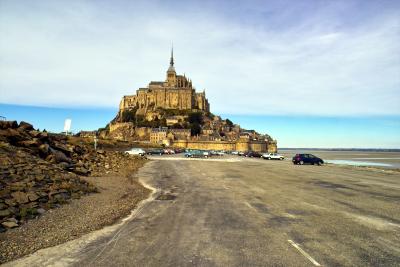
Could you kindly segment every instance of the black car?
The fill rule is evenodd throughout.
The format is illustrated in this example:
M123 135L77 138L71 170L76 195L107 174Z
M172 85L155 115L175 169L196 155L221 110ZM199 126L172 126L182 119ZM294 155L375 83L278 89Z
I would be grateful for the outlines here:
M293 157L292 162L295 164L303 165L304 164L320 165L324 163L324 162L322 159L315 156L311 154L297 154Z
M160 149L152 149L148 151L147 154L150 155L162 155L164 154L164 150Z
M261 158L262 156L263 155L259 153L254 151L251 151L246 154L244 155L247 157L256 157Z

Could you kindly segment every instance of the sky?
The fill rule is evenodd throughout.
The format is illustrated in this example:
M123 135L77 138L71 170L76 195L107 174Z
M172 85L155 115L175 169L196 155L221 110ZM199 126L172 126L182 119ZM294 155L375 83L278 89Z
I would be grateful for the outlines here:
M284 146L334 147L340 145L343 129L347 129L346 146L370 147L372 138L374 147L400 147L400 140L395 135L388 141L385 134L399 131L400 110L400 1L315 0L311 1L82 1L0 1L0 104L0 115L19 118L17 105L26 107L25 114L35 113L44 127L58 129L53 119L59 113L58 122L66 115L59 110L69 110L73 113L86 111L93 117L85 123L76 124L80 119L75 119L72 124L84 128L97 128L107 123L110 116L108 112L114 111L123 95L134 94L139 87L145 87L151 80L163 80L168 66L171 46L173 42L176 70L190 78L198 91L205 89L213 113L236 118L240 124L271 133ZM295 135L299 129L315 138L304 140ZM34 106L54 108L52 112L45 108L35 110ZM372 133L360 138L365 129Z

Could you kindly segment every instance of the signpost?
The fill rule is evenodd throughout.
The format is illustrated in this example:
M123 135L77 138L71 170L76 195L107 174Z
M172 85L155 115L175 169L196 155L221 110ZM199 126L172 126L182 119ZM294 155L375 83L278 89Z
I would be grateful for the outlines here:
M68 131L69 132L71 128L71 124L72 120L70 119L66 119L64 125L64 131L66 135L68 135Z

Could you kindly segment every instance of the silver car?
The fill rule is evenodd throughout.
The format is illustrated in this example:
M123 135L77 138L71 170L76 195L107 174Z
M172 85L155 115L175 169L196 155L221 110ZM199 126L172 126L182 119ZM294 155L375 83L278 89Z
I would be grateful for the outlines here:
M147 153L141 148L133 148L124 152L128 154L130 155L134 155L143 156Z

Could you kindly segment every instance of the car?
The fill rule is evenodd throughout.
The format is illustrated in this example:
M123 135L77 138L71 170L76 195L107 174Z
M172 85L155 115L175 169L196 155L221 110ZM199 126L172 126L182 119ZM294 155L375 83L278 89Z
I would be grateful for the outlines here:
M262 153L262 158L266 159L267 160L284 160L284 156L281 155L277 153L264 153L263 155Z
M254 151L251 151L246 154L244 155L247 157L256 157L261 158L262 156L263 155L259 153Z
M185 151L184 150L179 148L175 148L174 150L175 154L181 153Z
M168 148L163 150L164 154L170 155L175 154L175 150Z
M147 153L141 148L133 148L124 152L130 155L136 155L143 156Z
M202 158L202 157L206 158L210 157L210 152L206 151L198 150L190 150L185 153L185 157L190 158Z
M162 149L152 149L148 151L147 154L150 155L162 155L164 154L164 150Z
M218 152L214 150L209 151L209 154L212 156L217 156L218 154Z
M239 155L239 152L237 151L232 151L231 154L234 155Z
M244 156L249 152L240 151L238 152L238 156Z
M297 164L301 165L305 164L320 165L324 164L324 162L322 159L311 154L296 154L293 158L292 160L293 164Z

